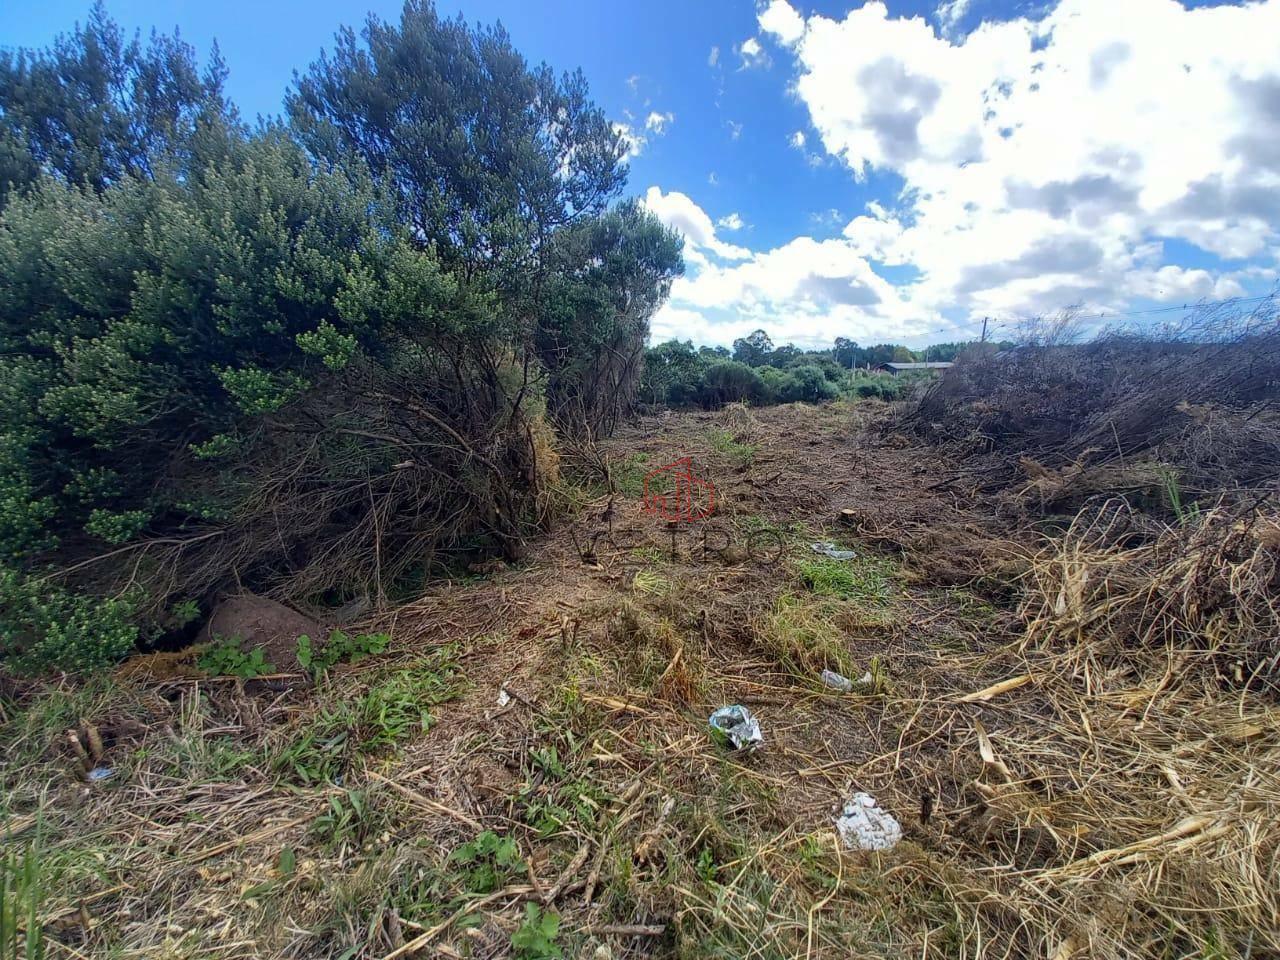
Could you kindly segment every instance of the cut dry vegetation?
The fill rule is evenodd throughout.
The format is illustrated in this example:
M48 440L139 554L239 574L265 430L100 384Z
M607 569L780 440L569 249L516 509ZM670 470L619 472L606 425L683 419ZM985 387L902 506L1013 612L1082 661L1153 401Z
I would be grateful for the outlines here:
M21 932L34 909L49 956L158 957L761 957L1261 957L1280 950L1280 720L1273 694L1277 546L1275 509L1261 495L1172 517L1112 505L1049 537L955 489L975 460L898 433L891 409L868 403L658 417L628 426L601 451L599 476L581 476L577 522L535 543L526 561L439 587L369 618L360 631L391 633L387 650L304 677L175 677L174 654L137 658L110 682L14 685L3 699L6 870ZM719 486L715 533L672 535L640 505L636 477L683 454ZM904 825L904 840L880 854L840 849L831 817L856 790L870 793ZM707 714L728 703L746 704L762 723L765 745L749 757L726 752L707 738ZM843 695L819 682L822 668L875 680ZM847 562L813 552L817 539L855 551ZM981 577L963 575L975 558L986 558Z

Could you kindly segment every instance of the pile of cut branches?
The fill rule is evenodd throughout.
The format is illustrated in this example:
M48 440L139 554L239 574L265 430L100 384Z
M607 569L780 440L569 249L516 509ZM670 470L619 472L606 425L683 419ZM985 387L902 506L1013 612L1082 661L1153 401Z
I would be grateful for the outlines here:
M1005 351L973 351L935 383L905 419L905 426L922 438L945 444L973 462L999 456L1004 463L981 463L983 491L1007 493L1042 512L1072 513L1093 496L1128 495L1153 513L1176 514L1191 500L1210 501L1229 491L1272 485L1280 474L1280 332L1274 297L1244 313L1231 305L1202 308L1180 324L1144 334L1115 329L1082 344L1069 318L1030 330L1020 345Z

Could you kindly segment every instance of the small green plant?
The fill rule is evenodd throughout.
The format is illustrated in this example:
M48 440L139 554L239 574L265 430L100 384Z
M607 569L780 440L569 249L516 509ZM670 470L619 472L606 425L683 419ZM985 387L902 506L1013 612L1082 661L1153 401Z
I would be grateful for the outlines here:
M1164 468L1159 471L1165 501L1176 517L1180 525L1185 526L1198 518L1200 514L1199 504L1194 502L1188 505L1183 504L1181 486L1178 474L1174 469Z
M333 630L323 647L316 648L308 634L299 636L297 641L296 656L301 666L312 673L317 680L339 662L357 662L365 657L383 653L390 641L390 635L385 633L349 635L339 630Z
M189 782L193 783L206 780L220 782L248 767L260 757L256 751L240 744L229 737L208 738L197 733L177 738L172 747L173 757L171 772Z
M636 547L631 550L631 557L637 561L651 566L663 563L666 559L667 555L660 547L652 546L645 547Z
M408 670L398 672L371 688L349 707L348 721L358 735L357 747L361 752L370 753L384 747L392 746L412 732L426 733L433 721L429 708L444 698L439 695L447 688L440 678Z
M644 477L649 472L648 455L638 452L630 455L621 461L610 463L610 478L617 493L626 497L638 497L643 493Z
M511 935L510 942L515 955L523 960L557 960L564 955L556 942L559 931L559 916L549 911L545 911L533 903L527 903L524 920L519 928Z
M643 568L637 571L632 581L632 587L635 591L656 596L668 594L672 588L671 582L648 568Z
M772 613L759 621L754 632L757 642L786 668L799 676L811 676L826 667L847 676L855 669L846 636L833 619L839 614L839 603L802 596L782 595L776 600Z
M326 848L333 849L347 842L361 843L372 831L373 814L362 791L348 789L342 794L336 794L330 797L328 810L313 822L311 830Z
M176 628L184 627L200 617L200 609L195 600L188 599L174 605L170 612L170 619Z
M0 860L0 960L43 960L46 954L41 917L43 894L40 857L36 846L32 845L20 854L16 851L6 852Z
M795 561L795 569L801 580L816 594L851 599L882 602L890 599L893 591L890 566L887 562L871 557L857 556L850 560L840 560L824 557L802 558Z
M530 778L530 782L543 781L542 787L525 786L518 792L523 820L532 827L539 838L549 837L572 823L584 828L594 823L602 805L608 802L608 797L600 788L585 778L571 776L555 745L530 751L530 760L534 768L541 772L541 777ZM550 790L545 788L548 781L558 781Z
M499 889L500 885L524 867L514 839L486 830L478 835L475 839L457 848L452 855L452 861L466 868L464 884L470 893L487 894Z
M892 683L886 666L878 655L873 655L869 660L867 672L870 676L870 680L863 681L860 685L865 692L882 696L892 691Z
M725 430L719 430L712 433L712 447L718 452L726 455L741 464L748 464L753 460L759 448L757 444L744 443L737 440L731 431Z
M433 721L430 708L453 697L457 693L456 664L450 647L412 667L391 673L360 695L323 707L313 723L294 733L272 761L276 769L290 772L304 783L311 784L333 779L341 773L352 755L368 754L394 746L414 732L427 732Z
M264 653L261 648L254 648L247 653L243 651L239 640L235 638L220 641L202 653L198 661L198 666L207 673L213 676L230 676L249 679L276 673L275 665L266 661Z

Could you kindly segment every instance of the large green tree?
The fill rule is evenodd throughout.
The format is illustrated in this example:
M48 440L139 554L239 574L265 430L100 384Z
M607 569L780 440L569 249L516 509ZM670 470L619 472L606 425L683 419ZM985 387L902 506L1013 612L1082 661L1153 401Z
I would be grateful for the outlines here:
M331 53L326 53L299 78L286 103L294 129L315 156L332 162L358 156L376 177L392 184L405 221L423 244L436 244L447 262L460 261L472 269L496 263L508 271L503 278L513 283L526 278L518 272L558 227L601 213L621 189L626 179L625 146L600 109L591 102L581 72L558 77L546 66L530 68L500 26L472 29L461 19L441 19L430 0L408 0L397 24L370 16L360 36L343 28Z
M92 8L87 23L56 39L48 50L0 49L0 201L8 190L33 184L42 172L99 191L126 178L153 176L158 159L172 165L185 159L203 124L231 118L222 90L226 71L216 49L207 66L201 70L193 49L175 36L152 34L145 45L138 34L128 39L99 3Z
M607 428L631 401L650 319L682 267L678 238L635 202L609 207L626 176L619 143L580 78L527 67L502 32L439 19L429 4L409 2L397 28L371 20L362 44L347 30L333 55L314 65L290 96L290 126L247 130L222 100L219 64L199 76L192 52L173 39L126 43L101 12L50 50L6 54L0 97L0 152L21 174L0 201L0 660L70 667L111 658L141 634L171 629L232 584L310 597L372 591L431 569L461 542L518 554L523 537L544 517L543 482L554 465L544 410L589 430Z
M461 19L443 19L429 0L409 0L396 24L371 16L360 35L343 29L335 46L299 78L286 103L294 129L318 160L341 165L361 161L395 199L412 236L469 283L484 283L518 353L539 363L522 369L535 380L541 367L552 414L563 428L580 433L607 431L632 401L650 317L683 267L678 239L636 203L606 212L626 181L625 146L601 110L591 102L582 73L557 76L547 67L527 65L501 27L472 29Z

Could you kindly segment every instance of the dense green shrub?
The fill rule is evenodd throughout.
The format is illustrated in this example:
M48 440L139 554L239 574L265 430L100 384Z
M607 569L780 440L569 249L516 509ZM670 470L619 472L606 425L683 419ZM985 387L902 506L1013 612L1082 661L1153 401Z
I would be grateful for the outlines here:
M712 362L702 374L698 396L703 406L718 407L730 402L741 402L758 405L771 400L768 390L759 373L751 367L734 360Z
M888 373L866 373L856 376L851 382L849 388L852 394L860 398L872 398L884 400L896 400L902 397L906 381L901 377L896 377Z
M410 0L396 26L370 20L362 43L344 31L335 52L305 73L288 101L292 127L245 128L220 98L222 68L215 60L202 81L189 48L167 43L130 47L103 14L49 51L0 57L0 155L27 167L0 207L0 660L17 667L90 667L116 658L135 641L178 627L232 585L314 597L373 592L427 572L461 542L514 554L544 514L540 490L554 464L543 413L591 390L594 403L571 410L584 430L607 429L632 400L650 316L682 268L679 240L637 204L608 207L625 179L624 147L577 77L526 66L502 32L439 19L430 4ZM106 50L109 67L82 91L69 89ZM108 136L93 125L109 98ZM45 141L54 113L61 148Z
M136 597L98 598L78 595L55 584L24 576L16 569L0 567L0 634L2 661L22 672L86 669L107 666L131 651L140 636L135 619Z
M299 148L274 131L246 141L227 133L216 156L182 179L167 171L150 180L128 179L98 194L48 178L6 206L0 225L0 305L0 415L6 428L0 455L0 496L13 506L0 515L0 553L11 560L87 538L106 547L125 543L147 532L219 515L236 504L199 494L178 478L198 461L217 462L240 451L254 422L281 409L362 351L385 352L401 318L388 309L371 309L366 289L378 274L411 273L421 293L434 293L422 313L443 308L451 292L431 254L408 251L367 215L376 204L371 182L313 168Z
M910 363L922 357L901 345L881 344L866 349L847 339L838 337L832 349L802 350L790 344L775 347L767 333L759 329L747 337L735 339L732 353L723 347L694 347L691 342L672 340L651 347L645 354L645 367L640 379L639 400L651 406L700 406L712 409L736 400L761 405L796 402L822 403L842 396L859 399L899 400L920 383L933 379L934 373L898 376L868 369L868 364L896 360ZM944 344L926 353L955 356L965 344ZM999 344L986 344L984 350L999 350Z
M813 363L788 368L785 372L787 379L779 394L779 401L784 402L819 402L836 398L838 391L836 383L829 379L821 366Z

